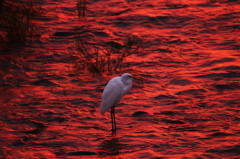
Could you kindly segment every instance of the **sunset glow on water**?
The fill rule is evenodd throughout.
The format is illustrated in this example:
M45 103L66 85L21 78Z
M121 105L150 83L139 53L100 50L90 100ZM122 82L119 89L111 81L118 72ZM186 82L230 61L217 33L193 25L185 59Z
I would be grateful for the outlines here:
M13 159L67 158L71 159L76 158L96 159L101 158L134 159L142 158L155 159L214 159L226 158L237 159L240 155L240 114L240 37L240 3L236 0L198 0L194 1L178 0L86 0L85 17L78 16L77 1L58 1L46 0L41 2L43 13L34 17L31 21L34 29L30 42L25 45L13 47L0 39L1 44L0 65L0 158ZM116 71L93 74L85 68L77 68L78 64L72 57L77 57L76 38L79 37L92 46L102 45L107 46L111 44L122 47L130 35L144 40L139 51L125 58L122 67ZM115 111L118 131L114 137L111 133L111 124L110 113L100 114L100 105L102 92L106 84L112 78L126 72L143 79L139 81L134 80L132 89L118 104Z

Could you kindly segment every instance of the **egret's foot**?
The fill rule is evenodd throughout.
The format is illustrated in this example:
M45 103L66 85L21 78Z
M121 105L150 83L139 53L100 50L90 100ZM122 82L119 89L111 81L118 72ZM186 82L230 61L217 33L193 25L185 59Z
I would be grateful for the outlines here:
M111 129L113 135L116 134L116 129Z

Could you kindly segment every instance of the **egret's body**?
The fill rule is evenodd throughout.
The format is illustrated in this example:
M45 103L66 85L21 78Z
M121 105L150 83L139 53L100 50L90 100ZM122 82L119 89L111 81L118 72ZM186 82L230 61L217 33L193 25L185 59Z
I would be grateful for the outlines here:
M102 95L102 99L100 107L100 111L102 115L103 114L110 108L111 108L111 113L112 127L112 131L115 132L116 132L116 126L114 109L115 105L120 101L123 95L124 95L131 89L132 85L132 81L133 77L132 75L128 73L125 73L119 77L115 77L109 81L104 90Z

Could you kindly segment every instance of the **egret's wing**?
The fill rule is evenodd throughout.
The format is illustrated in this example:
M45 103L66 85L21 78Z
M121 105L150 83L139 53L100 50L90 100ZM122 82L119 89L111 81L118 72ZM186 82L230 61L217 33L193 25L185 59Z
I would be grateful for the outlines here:
M100 108L101 115L102 114L108 110L110 108L120 101L120 100L122 96L123 85L120 79L120 77L116 77L109 81L109 82L106 86L103 92L102 96L102 100Z

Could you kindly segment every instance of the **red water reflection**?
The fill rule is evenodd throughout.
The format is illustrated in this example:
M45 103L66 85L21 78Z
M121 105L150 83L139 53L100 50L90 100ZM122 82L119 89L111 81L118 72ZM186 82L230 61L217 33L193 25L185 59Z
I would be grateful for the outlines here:
M77 16L76 1L49 1L43 2L42 6L47 11L42 15L36 16L33 21L36 31L33 35L32 44L14 50L1 44L0 67L0 99L1 105L0 156L4 158L166 158L237 158L239 154L239 99L240 87L239 80L240 76L239 45L239 3L235 1L209 1L205 0L197 1L169 1L151 0L141 1L113 0L109 1L87 1L86 16L82 18ZM76 69L68 56L77 54L74 43L76 33L90 43L104 44L113 41L122 45L128 35L134 35L145 38L141 52L130 56L125 59L123 67L110 75L106 74L94 76L86 70ZM109 112L102 116L99 112L100 98L105 85L111 78L122 74L124 71L141 77L144 81L134 81L133 87L129 94L124 97L116 109L116 118L119 129L115 137L111 135L111 124Z

